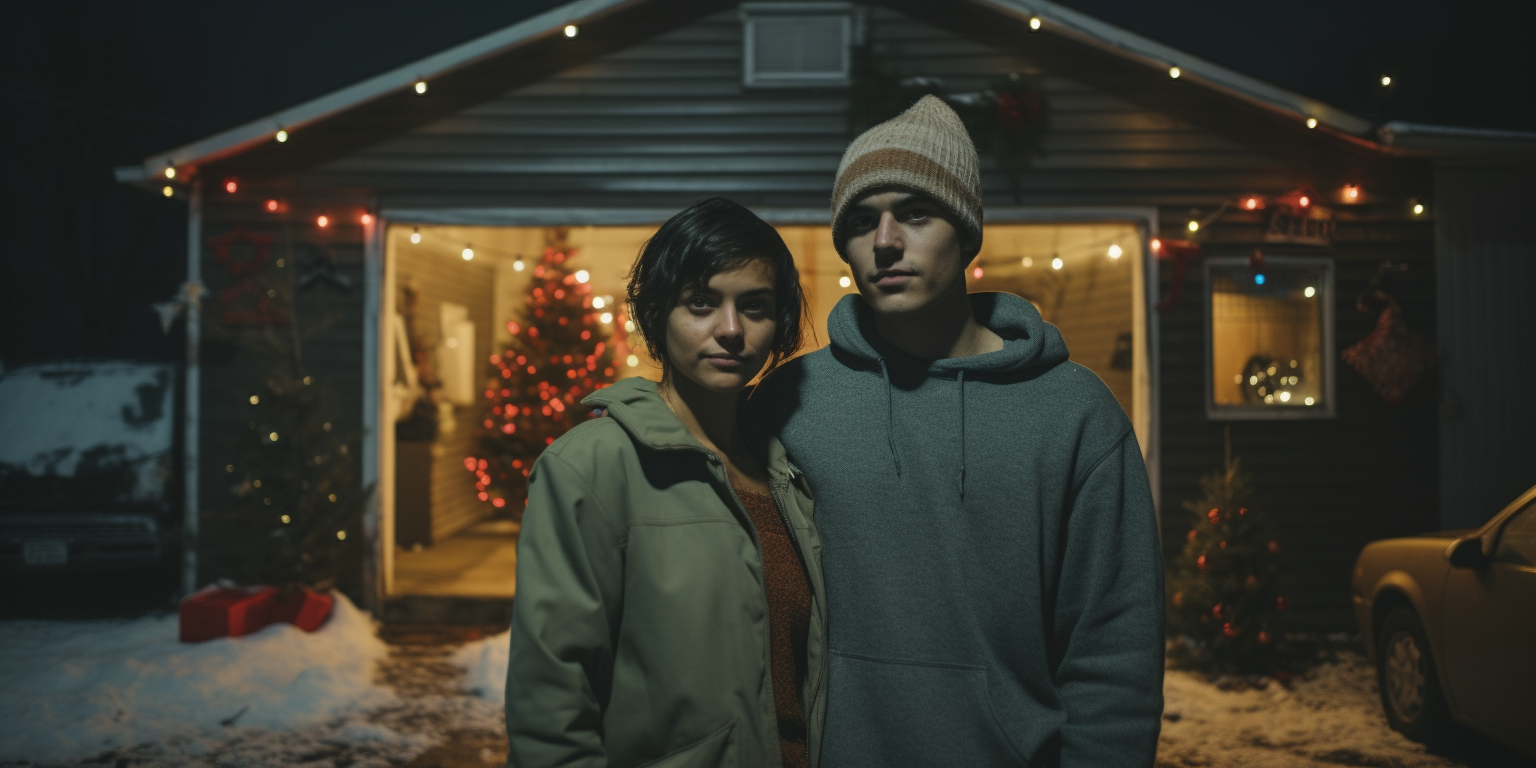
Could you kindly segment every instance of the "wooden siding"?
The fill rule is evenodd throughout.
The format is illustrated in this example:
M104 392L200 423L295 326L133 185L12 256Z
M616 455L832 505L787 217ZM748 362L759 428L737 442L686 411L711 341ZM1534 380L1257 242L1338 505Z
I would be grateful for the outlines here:
M477 382L483 379L484 362L492 352L494 338L493 307L494 267L483 260L469 262L420 249L402 248L389 254L395 261L396 278L400 286L410 285L417 292L418 302L414 321L417 340L433 350L440 336L440 306L447 301L464 306L475 329L474 371ZM431 489L431 534L434 543L489 515L491 507L475 498L474 479L464 468L463 457L478 455L483 405L454 406L453 431L440 434L432 446Z
M815 208L826 204L838 160L847 141L843 90L752 90L741 86L741 24L734 9L640 43L322 166L303 176L304 185L372 188L386 207L636 207L682 207L705 194L722 193L754 206ZM1045 154L1026 177L1017 198L990 158L984 160L985 196L992 205L1084 205L1207 204L1239 190L1285 191L1310 179L1286 157L1227 140L1187 122L1047 72L1044 79L1052 107ZM871 11L867 31L876 48L907 72L942 78L951 89L982 89L992 77L1037 69L1023 55L1008 55L885 9Z
M1441 420L1442 452L1441 518L1446 527L1478 527L1536 481L1536 401L1529 390L1536 377L1536 301L1531 300L1532 286L1536 286L1536 250L1524 218L1536 201L1531 185L1536 170L1529 167L1480 168L1442 167L1436 170L1437 265L1441 276L1439 301L1442 366L1440 373L1445 399Z
M592 60L287 178L252 183L250 195L279 197L309 211L343 189L386 209L493 208L532 210L677 209L708 193L722 193L756 207L817 209L825 206L839 156L846 143L843 90L751 90L741 87L741 27L735 11L728 9ZM1183 223L1243 193L1277 195L1308 184L1323 193L1347 181L1361 183L1383 202L1344 215L1333 248L1293 250L1336 258L1336 346L1344 348L1369 332L1375 319L1355 311L1353 301L1383 259L1412 265L1395 290L1415 331L1435 335L1434 264L1430 223L1404 221L1407 196L1429 197L1431 178L1424 164L1375 158L1293 125L1249 132L1273 119L1195 94L1199 87L1127 68L1091 51L1064 56L1063 42L967 21L962 8L932 26L878 7L869 13L868 39L908 73L942 77L954 89L980 88L991 76L1040 70L1052 105L1046 149L1015 195L990 158L983 161L984 196L991 207L1156 207L1168 238L1184 238ZM1234 446L1254 475L1261 503L1273 516L1296 583L1293 604L1298 626L1349 629L1348 571L1359 546L1371 539L1435 527L1437 497L1436 382L1425 380L1405 407L1386 406L1352 371L1337 370L1339 418L1323 421L1232 423ZM1219 466L1223 425L1205 418L1200 270L1189 269L1183 304L1159 315L1161 482L1165 541L1173 552L1187 526L1179 503L1198 498L1198 476ZM1260 221L1232 215L1199 233L1210 254L1245 255L1263 240ZM356 367L359 350L337 351L336 365ZM1164 266L1158 290L1166 296L1172 271ZM210 451L203 474L223 463Z

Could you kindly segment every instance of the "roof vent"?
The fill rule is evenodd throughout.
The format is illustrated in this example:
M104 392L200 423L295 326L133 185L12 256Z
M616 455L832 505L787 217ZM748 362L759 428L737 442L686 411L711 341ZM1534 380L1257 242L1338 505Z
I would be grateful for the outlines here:
M855 30L852 6L847 3L801 2L744 3L741 8L744 30L744 85L751 87L803 87L847 85L849 81L849 53Z

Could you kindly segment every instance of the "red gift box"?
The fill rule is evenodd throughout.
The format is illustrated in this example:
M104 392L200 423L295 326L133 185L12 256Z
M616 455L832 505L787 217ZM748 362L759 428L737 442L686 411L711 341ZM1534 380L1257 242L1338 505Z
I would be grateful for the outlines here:
M270 586L250 589L230 588L208 589L189 596L180 603L178 614L179 618L180 638L182 642L200 642L226 636L236 637L250 634L274 621L274 608L277 590Z
M328 594L319 593L306 588L281 593L275 598L273 615L275 620L288 622L307 632L313 632L324 624L331 612L335 599Z

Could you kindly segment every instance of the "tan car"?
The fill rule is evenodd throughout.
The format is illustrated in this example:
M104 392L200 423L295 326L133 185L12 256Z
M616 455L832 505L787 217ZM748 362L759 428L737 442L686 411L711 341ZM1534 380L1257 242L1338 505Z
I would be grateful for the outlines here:
M1365 646L1377 668L1382 702L1391 727L1418 741L1430 741L1445 732L1451 721L1470 726L1536 758L1536 487L1530 488L1480 529L1443 532L1372 542L1361 551L1353 575L1353 604Z

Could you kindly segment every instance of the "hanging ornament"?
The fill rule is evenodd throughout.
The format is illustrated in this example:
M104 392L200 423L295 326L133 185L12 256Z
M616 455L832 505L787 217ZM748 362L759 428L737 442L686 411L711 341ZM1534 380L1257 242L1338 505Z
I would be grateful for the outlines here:
M200 281L183 282L178 292L167 301L151 303L151 308L158 314L163 334L168 334L171 326L177 317L186 311L189 307L201 310L201 298L207 290Z

